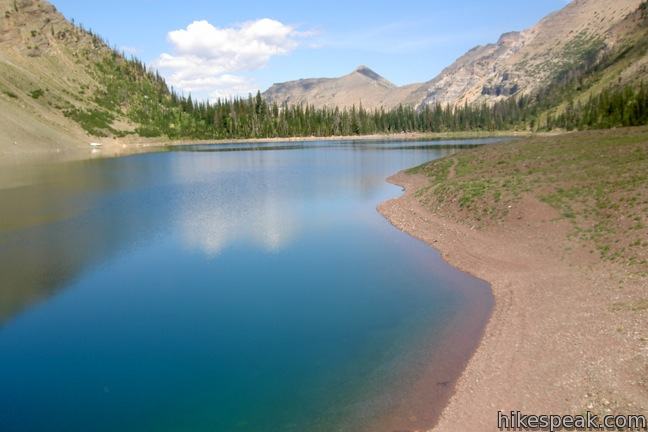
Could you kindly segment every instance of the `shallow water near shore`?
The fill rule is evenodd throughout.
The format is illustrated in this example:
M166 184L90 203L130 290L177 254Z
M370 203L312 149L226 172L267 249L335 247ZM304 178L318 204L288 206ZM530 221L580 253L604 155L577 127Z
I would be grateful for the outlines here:
M491 143L497 139L468 140L404 142L323 142L185 146L168 152L54 164L23 165L3 168L0 184L0 428L4 431L357 431L366 428L390 430L429 426L452 390L452 384L475 346L493 303L487 284L447 265L434 250L392 227L375 209L380 202L399 195L400 189L384 181L389 175L468 146Z

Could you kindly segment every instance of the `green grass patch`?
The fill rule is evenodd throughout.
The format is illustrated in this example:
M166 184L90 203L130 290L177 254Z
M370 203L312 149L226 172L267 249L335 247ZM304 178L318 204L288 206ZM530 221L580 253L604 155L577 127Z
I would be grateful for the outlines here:
M153 126L141 126L136 129L135 132L139 135L143 137L159 137L163 135L162 131L159 129Z
M418 199L429 208L477 226L482 226L503 220L527 193L557 210L557 217L569 221L574 230L569 237L586 243L604 259L634 266L645 266L648 253L648 205L648 127L611 130L599 130L544 137L535 137L462 151L450 157L416 167L410 172L427 175L430 185L416 194Z
M636 301L630 302L618 302L611 305L611 310L617 312L626 312L628 311L633 312L637 312L644 311L648 310L648 299L641 299Z
M30 92L30 96L34 99L38 99L44 95L44 91L41 89L36 89Z
M113 133L118 132L110 126L114 120L114 115L110 112L99 110L84 110L76 108L64 111L65 115L75 121L87 132L92 135L102 137L108 135L108 132Z

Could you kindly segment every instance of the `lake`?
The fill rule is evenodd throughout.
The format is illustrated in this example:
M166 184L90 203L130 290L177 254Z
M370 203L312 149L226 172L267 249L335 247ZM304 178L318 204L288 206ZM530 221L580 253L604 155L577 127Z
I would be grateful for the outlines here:
M185 146L168 151L117 158L54 163L7 165L0 174L0 431L330 431L389 430L430 426L451 393L452 386L479 339L493 303L488 284L448 266L434 249L392 227L376 210L377 204L402 192L384 179L399 170L495 139L397 142L316 142Z

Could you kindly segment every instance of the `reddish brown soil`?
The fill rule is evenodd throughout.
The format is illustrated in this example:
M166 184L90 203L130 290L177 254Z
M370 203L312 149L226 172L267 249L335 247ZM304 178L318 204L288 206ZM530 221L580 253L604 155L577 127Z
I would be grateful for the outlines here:
M648 414L648 306L644 307L642 299L648 295L648 278L610 261L599 260L578 244L568 239L569 223L559 218L555 209L531 196L525 196L511 208L502 223L479 228L434 214L420 204L414 193L429 182L426 176L400 173L390 178L391 183L403 186L406 191L402 197L382 203L378 210L397 227L437 248L451 264L491 283L496 305L481 342L455 387L455 392L435 426L433 431L497 431L497 411L519 410L532 414L579 414L588 410L598 414Z

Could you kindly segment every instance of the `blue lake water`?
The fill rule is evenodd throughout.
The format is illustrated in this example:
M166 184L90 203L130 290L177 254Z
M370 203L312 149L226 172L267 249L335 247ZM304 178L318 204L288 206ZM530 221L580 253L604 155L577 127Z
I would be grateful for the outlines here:
M455 152L462 146L487 143L494 140L414 142L330 142L181 147L174 151L126 157L6 168L0 179L0 431L327 431L390 430L423 427L432 421L478 338L493 302L486 284L445 264L434 250L392 227L375 209L379 203L401 193L384 179L397 171Z

